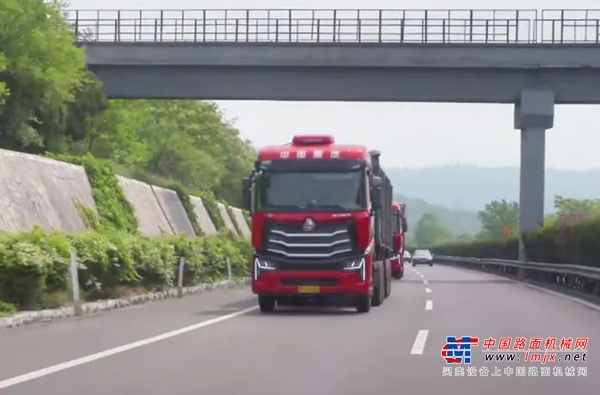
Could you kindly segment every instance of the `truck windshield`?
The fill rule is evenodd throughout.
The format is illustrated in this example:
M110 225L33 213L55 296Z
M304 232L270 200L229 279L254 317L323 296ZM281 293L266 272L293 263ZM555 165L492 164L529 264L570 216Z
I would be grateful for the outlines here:
M264 173L259 182L259 210L264 211L294 212L313 211L334 212L363 210L366 206L365 200L364 171L350 171L348 172L288 172Z

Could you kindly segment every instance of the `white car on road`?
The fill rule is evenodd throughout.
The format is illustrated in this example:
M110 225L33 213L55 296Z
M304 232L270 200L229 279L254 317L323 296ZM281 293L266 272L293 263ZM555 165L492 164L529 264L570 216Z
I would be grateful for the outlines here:
M418 264L428 264L429 266L433 266L433 256L429 250L427 250L417 249L413 254L411 262L413 267L417 265Z

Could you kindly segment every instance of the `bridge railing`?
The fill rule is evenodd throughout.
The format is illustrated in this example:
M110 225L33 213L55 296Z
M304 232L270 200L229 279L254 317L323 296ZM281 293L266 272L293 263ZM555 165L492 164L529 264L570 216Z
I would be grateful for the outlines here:
M253 10L209 10L64 10L80 41L128 42L248 42L325 43L438 43L474 44L581 43L600 43L600 10L543 10L538 18L539 11L530 9L518 10L311 10L300 9L280 10L257 9Z
M594 297L594 302L600 302L600 268L568 264L556 264L536 262L524 262L508 260L471 258L465 257L435 256L435 263L445 264L483 271L539 284L551 288L560 288Z

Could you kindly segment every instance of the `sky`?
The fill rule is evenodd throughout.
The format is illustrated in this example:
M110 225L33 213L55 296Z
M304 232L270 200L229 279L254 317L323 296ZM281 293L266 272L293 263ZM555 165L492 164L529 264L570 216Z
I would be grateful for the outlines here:
M295 134L332 134L339 143L363 144L382 152L381 162L384 166L406 168L434 167L453 165L469 165L485 167L519 166L519 131L513 129L513 105L485 104L297 102L251 101L219 101L218 103L228 118L233 120L243 137L252 140L256 146L288 143ZM379 0L179 0L102 0L102 6L95 0L70 0L70 9L130 9L255 9L259 8L282 9L529 9L600 9L599 0L505 0L501 3L483 0L423 0L417 1ZM546 168L580 170L600 168L600 126L599 106L585 105L556 105L554 128L546 133Z

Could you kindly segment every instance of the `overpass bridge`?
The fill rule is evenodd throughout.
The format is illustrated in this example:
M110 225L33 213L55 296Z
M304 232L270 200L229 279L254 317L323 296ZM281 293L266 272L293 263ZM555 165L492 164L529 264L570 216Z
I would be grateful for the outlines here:
M545 131L553 127L555 104L600 104L600 10L215 10L206 10L67 10L65 14L74 27L79 42L86 50L89 68L103 81L107 96L112 98L153 99L380 101L479 103L515 103L514 126L521 131L520 222L521 231L533 230L542 223L544 210Z

